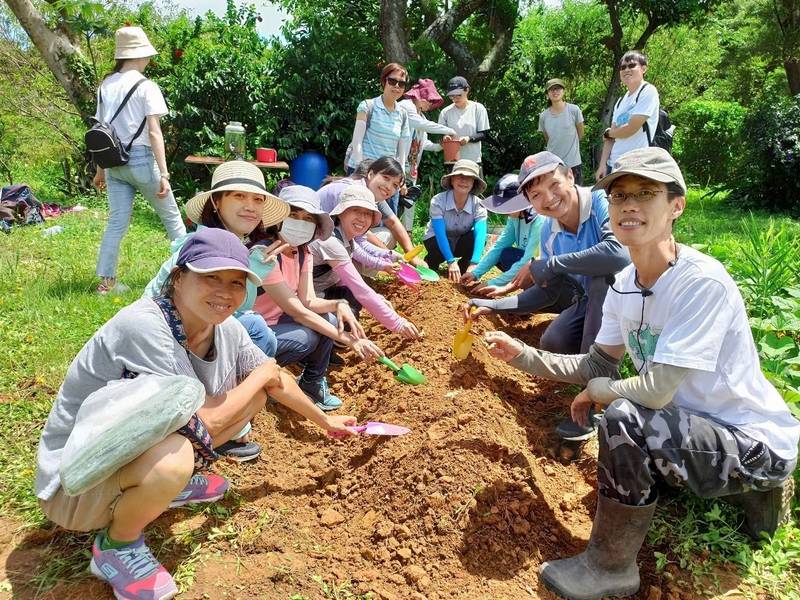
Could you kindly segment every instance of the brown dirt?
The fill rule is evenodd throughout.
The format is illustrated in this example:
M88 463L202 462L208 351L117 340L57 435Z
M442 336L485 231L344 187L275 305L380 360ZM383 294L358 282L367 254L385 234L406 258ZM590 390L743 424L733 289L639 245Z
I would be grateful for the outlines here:
M465 361L455 361L448 350L460 320L456 313L463 296L445 281L413 290L389 285L382 290L398 309L426 332L421 342L403 342L367 319L367 330L395 362L412 364L428 376L428 385L413 387L396 382L387 368L356 363L350 354L347 365L331 374L332 389L346 402L343 411L363 421L376 420L407 425L413 432L401 438L364 437L346 441L327 440L313 425L299 421L280 407L272 407L255 421L255 439L266 448L261 460L250 465L221 464L239 496L229 495L219 508L203 512L171 511L158 520L148 537L162 539L160 556L168 568L191 561L191 547L180 537L201 531L202 546L193 584L181 597L195 599L240 598L356 598L368 592L386 600L488 599L553 598L538 581L537 568L542 561L579 552L589 535L596 497L594 476L596 445L591 442L577 461L565 465L554 457L553 427L564 414L571 394L566 386L534 379L490 357L480 342ZM29 570L46 543L65 543L58 533L41 532L36 539L27 539L3 558L7 573L0 572L0 599L5 576L14 588L14 598L33 597L21 576L10 576L13 568ZM652 600L690 598L679 585L680 575L656 576L651 548L645 547L641 554L643 585L638 598ZM480 319L474 326L475 334L496 326L533 344L538 339L549 318L512 319ZM88 580L69 586L59 586L46 598L110 598L105 588ZM326 594L316 577L330 586Z

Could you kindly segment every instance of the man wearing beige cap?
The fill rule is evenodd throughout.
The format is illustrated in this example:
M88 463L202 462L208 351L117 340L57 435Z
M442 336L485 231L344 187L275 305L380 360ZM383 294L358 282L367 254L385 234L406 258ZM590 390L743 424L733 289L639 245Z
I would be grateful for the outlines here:
M539 569L544 584L563 598L587 600L636 594L640 583L636 558L655 510L658 484L687 488L704 499L724 496L745 509L743 529L756 539L762 531L771 534L789 517L800 427L779 394L762 373L741 294L722 264L690 247L676 243L672 226L686 208L686 185L677 164L665 150L651 147L625 153L613 164L613 171L595 186L608 192L610 224L619 241L629 249L633 263L618 273L604 303L601 329L587 355L562 356L540 351L497 331L485 335L492 355L532 374L587 386L570 405L573 419L584 424L593 402L607 407L599 426L598 485L597 509L587 550L572 558L546 561ZM627 351L638 374L620 380L616 368Z

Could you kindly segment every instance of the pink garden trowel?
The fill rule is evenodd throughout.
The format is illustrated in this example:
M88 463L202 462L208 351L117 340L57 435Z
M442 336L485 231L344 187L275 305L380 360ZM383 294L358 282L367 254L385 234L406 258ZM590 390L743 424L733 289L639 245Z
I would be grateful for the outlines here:
M385 436L399 436L407 434L411 431L409 428L401 426L379 422L367 422L366 424L347 427L349 430L356 434ZM334 434L328 433L333 437L338 437Z

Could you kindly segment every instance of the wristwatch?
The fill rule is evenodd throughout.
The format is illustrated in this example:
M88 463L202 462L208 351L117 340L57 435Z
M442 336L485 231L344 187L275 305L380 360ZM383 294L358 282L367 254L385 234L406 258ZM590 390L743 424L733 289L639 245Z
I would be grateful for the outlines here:
M169 181L170 179L170 173L168 172L161 172L159 177L165 179Z
M606 128L603 133L603 138L606 139L612 139L612 137L610 135L610 128Z

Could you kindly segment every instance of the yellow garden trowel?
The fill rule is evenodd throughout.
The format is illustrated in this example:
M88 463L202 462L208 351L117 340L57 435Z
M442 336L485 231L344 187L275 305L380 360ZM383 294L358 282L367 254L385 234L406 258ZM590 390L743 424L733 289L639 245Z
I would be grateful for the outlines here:
M416 246L411 250L407 252L403 255L403 260L407 262L411 261L415 258L426 248L421 244Z
M472 324L472 319L475 308L473 305L470 309L468 318L463 328L458 330L454 338L452 350L455 358L459 360L465 359L469 354L475 337L470 332Z

